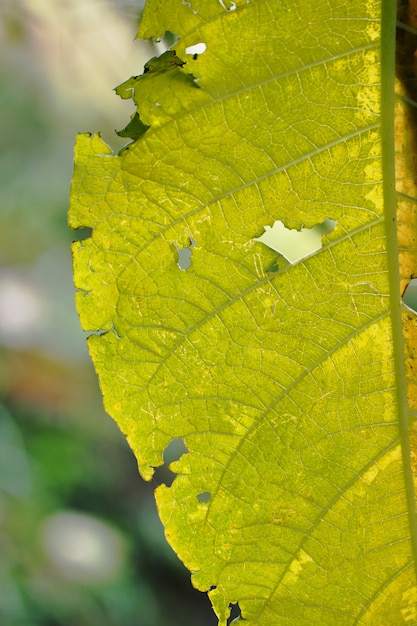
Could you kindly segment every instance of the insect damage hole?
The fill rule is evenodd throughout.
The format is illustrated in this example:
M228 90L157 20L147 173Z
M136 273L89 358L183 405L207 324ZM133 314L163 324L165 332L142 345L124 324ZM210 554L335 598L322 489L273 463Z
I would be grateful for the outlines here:
M186 271L190 267L192 263L191 258L192 260L192 248L196 246L196 241L191 237L189 237L190 245L185 247L179 248L175 242L174 245L178 256L177 261L177 265L182 271Z
M237 7L236 3L232 0L231 0L229 5L225 4L224 0L219 0L219 2L224 9L228 11L235 11Z
M330 219L325 219L322 223L314 225L312 228L290 229L286 228L280 220L275 221L271 228L268 224L264 228L264 232L260 237L253 239L266 245L286 258L292 264L321 249L322 245L322 237L335 229L337 221Z
M404 304L415 313L417 313L417 278L413 278L408 284L403 294L402 299Z
M207 491L206 492L202 492L198 494L197 493L197 498L200 503L208 503L211 499L211 493Z
M240 606L239 608L239 603L230 603L229 607L230 609L230 615L227 621L227 625L230 626L235 623L237 623L246 620L242 620Z
M171 486L177 475L170 469L170 465L174 462L180 459L182 455L188 453L188 451L183 438L176 438L171 440L169 444L166 447L163 454L163 465L155 468L153 480L157 485L164 484L169 487Z
M185 49L186 54L191 55L192 55L194 60L195 60L199 57L197 56L202 54L206 51L207 47L205 43L201 42L194 45L190 46Z

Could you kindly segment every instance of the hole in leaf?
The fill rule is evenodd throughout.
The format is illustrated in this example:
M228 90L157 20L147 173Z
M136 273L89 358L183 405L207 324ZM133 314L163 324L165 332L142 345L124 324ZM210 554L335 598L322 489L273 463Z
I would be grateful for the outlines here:
M228 11L232 11L236 10L236 3L232 0L230 0L230 4L227 5L227 0L219 0L219 2L224 9Z
M333 230L337 225L337 221L331 219L327 219L321 223L309 228L302 227L301 230L291 229L286 228L280 220L275 221L272 227L267 224L264 228L264 233L259 237L254 239L266 245L286 258L290 263L294 263L299 260L319 250L322 246L322 236L327 234Z
M91 238L92 234L92 228L88 227L81 227L83 228L79 228L74 231L74 241L82 241Z
M101 337L111 332L113 332L117 339L121 338L114 324L112 324L110 328L105 329L89 330L83 331L88 340L88 338L93 335L93 336L97 336ZM75 291L79 291L81 292L84 290L80 290L78 289ZM86 295L91 292L85 292Z
M409 283L406 288L402 298L404 303L408 307L417 313L417 278L413 278Z
M183 438L175 438L169 443L165 449L163 456L164 462L168 465L180 459L182 455L188 453L188 450L186 446Z
M243 621L241 615L241 611L238 603L232 603L228 606L230 606L230 615L228 619L227 624L228 626L234 623L241 622L239 621Z
M170 470L166 464L163 465L154 468L154 473L152 479L152 483L159 487L159 486L163 484L170 488L173 482L176 477L176 474Z
M180 248L174 243L178 255L177 264L181 270L186 271L190 267L192 263L191 258L192 260L192 248L196 245L196 241L191 237L189 237L190 245L186 247Z
M191 3L185 0L183 0L182 4L185 6L186 6L196 15L198 15L199 11L199 9L198 8L194 9L191 4Z
M202 54L206 51L207 47L205 43L201 42L194 45L190 46L185 49L186 54L193 55L193 60L197 59L198 55Z
M170 487L176 477L176 475L169 467L173 462L179 460L183 454L189 453L183 438L177 438L172 440L167 446L163 454L163 465L156 467L153 477L153 481L158 485L163 484Z
M211 499L211 493L209 492L202 492L197 495L197 499L198 499L200 503L208 503Z

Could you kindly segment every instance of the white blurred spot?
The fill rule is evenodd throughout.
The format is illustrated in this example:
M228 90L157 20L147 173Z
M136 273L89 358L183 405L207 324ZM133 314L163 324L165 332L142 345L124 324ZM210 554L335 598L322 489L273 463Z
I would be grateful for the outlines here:
M4 344L14 346L19 343L19 339L38 325L43 313L42 303L36 291L27 283L11 275L4 274L0 279L0 339Z
M147 60L153 51L150 45L142 40L133 42L135 24L133 19L128 20L113 7L118 2L86 2L82 0L43 0L36 2L32 0L20 0L27 13L27 22L38 53L43 61L43 70L50 81L55 106L59 106L62 111L70 110L73 116L77 108L93 110L96 117L98 110L109 116L121 109L119 99L114 97L113 88L127 76L137 73L137 69Z
M123 564L125 557L125 547L122 537L114 528L84 513L62 511L49 516L44 522L41 529L41 542L47 555L63 577L76 581L88 582L92 584L108 581L115 577Z
M194 45L190 46L185 49L186 54L195 55L203 54L206 51L207 47L205 43L201 42Z

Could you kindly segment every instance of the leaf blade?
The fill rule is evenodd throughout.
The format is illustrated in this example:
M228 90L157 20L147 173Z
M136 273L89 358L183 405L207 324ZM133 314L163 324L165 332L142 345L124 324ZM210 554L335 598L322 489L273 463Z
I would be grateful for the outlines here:
M412 559L399 437L389 282L381 182L378 3L352 3L347 7L314 6L307 17L303 3L292 3L292 13L276 2L252 2L227 13L211 2L212 18L192 28L178 44L177 55L197 38L207 43L207 50L192 67L202 89L195 107L153 126L141 140L115 160L120 166L103 197L111 208L93 231L103 285L94 285L93 291L107 298L107 327L117 331L88 340L109 410L124 431L136 453L142 475L149 480L171 438L184 437L188 452L174 466L178 476L171 487L157 490L158 507L171 544L192 572L194 585L209 592L222 624L227 618L229 602L239 602L245 620L258 626L284 623L288 616L297 624L372 623L373 615L395 617L410 608L400 592L386 600L384 590L395 588L395 577L404 576ZM279 219L290 227L312 226L328 218L337 219L339 226L319 254L271 273L267 270L276 256L254 241L266 224ZM194 239L192 268L179 272L173 248L187 245ZM257 45L247 51L238 36L249 32ZM87 165L102 181L101 156ZM271 20L282 21L283 30L271 39ZM125 203L118 223L113 216L119 195ZM327 11L324 30L314 12ZM219 23L228 35L220 48ZM86 306L85 320L92 324L91 307ZM211 494L208 502L198 500L200 493ZM305 19L312 27L300 36ZM323 120L323 93L327 114Z

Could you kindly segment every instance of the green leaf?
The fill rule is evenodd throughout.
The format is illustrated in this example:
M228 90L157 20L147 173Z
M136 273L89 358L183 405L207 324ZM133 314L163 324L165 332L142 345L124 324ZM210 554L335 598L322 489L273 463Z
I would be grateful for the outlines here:
M121 137L129 137L135 140L139 139L146 131L149 127L142 123L139 116L137 112L131 117L131 119L124 129L115 132Z
M247 626L310 625L391 625L417 623L416 551L417 539L411 453L415 448L415 315L407 310L401 323L400 280L409 281L405 249L399 267L394 169L394 57L395 7L391 1L236 0L234 4L215 0L148 0L139 36L161 37L167 29L179 36L174 52L148 65L149 71L117 88L122 97L133 96L140 121L150 129L116 157L98 136L78 136L69 220L72 228L92 227L92 237L73 245L77 305L84 330L100 331L88 338L89 349L98 373L107 411L114 417L135 452L142 476L149 481L171 440L183 438L188 452L170 466L177 476L170 488L162 484L155 494L168 541L192 573L193 585L209 594L221 625L226 625L230 603L238 603ZM311 229L329 219L338 222L317 251L290 264L258 239L278 220L288 229ZM410 231L416 208L402 191L404 245L412 247ZM206 52L193 56L185 51L199 42L206 44ZM410 391L410 424L407 397L407 378Z

